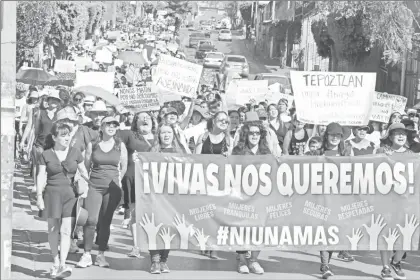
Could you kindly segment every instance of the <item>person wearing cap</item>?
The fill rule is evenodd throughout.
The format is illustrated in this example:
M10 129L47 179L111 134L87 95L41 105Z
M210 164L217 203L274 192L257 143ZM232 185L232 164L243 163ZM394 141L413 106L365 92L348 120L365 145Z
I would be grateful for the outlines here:
M72 269L66 265L66 262L71 242L72 219L74 216L74 209L76 202L76 192L82 196L88 189L79 189L75 190L73 186L75 175L77 171L87 179L88 173L85 167L82 154L79 150L71 147L71 128L65 124L55 122L50 131L51 135L46 142L45 149L41 154L38 161L37 192L37 207L39 208L41 217L47 219L48 223L48 239L54 263L50 271L51 278L58 278L62 279L71 276Z
M188 146L191 151L194 151L196 145L199 137L203 134L205 133L207 125L207 119L211 118L210 117L210 114L199 106L195 105L194 107L193 105L193 113L191 119L190 124L188 128L184 130L184 134L185 136L188 140L189 145Z
M110 234L110 228L114 213L120 203L122 195L121 184L121 178L124 176L127 169L127 151L125 145L117 135L117 130L119 126L119 122L116 118L108 116L102 119L101 123L99 140L92 146L92 155L88 160L87 166L90 166L89 191L85 201L85 207L89 214L84 230L84 253L76 266L84 268L92 265L91 251L93 246L94 238L97 225L100 224L97 235L97 239L99 247L99 252L94 263L101 267L109 267L109 263L106 260L104 254L108 245Z
M409 119L404 119L406 120L402 120L401 123L404 124L405 128L411 131L408 135L408 140L407 138L409 148L415 153L420 153L420 145L418 137L419 136L418 131L414 128L416 128L416 125L414 121Z
M101 126L101 122L104 117L107 116L108 112L107 108L103 100L98 100L94 102L91 110L85 113L85 115L91 119L92 121L82 124L94 130L99 130L100 126Z
M83 102L83 111L84 113L82 117L83 117L82 124L87 123L92 121L86 114L92 109L93 105L96 100L96 99L94 96L90 95L87 96L86 96Z
M414 153L412 149L410 149L409 139L414 131L414 130L407 128L404 123L400 123L396 122L391 124L388 128L387 136L383 139L381 147L377 150L377 154L384 154L390 156L394 154L412 154ZM401 260L403 259L406 252L401 250L398 250L393 253L390 251L380 251L382 266L383 264L383 268L381 272L381 277L386 278L384 276L392 276L390 267L392 268L398 279L405 279L405 274L402 268Z
M374 143L365 138L370 131L372 129L367 125L366 125L364 126L353 127L352 131L354 136L355 137L351 139L346 141L346 143L351 149L351 155L354 156L366 155L375 154L377 148Z
M256 112L248 112L246 115L246 120L240 130L240 139L237 145L233 148L232 155L262 155L271 154L266 137L267 135L267 130L262 121ZM238 255L238 264L237 268L239 273L243 274L247 274L251 272L257 274L263 274L264 270L258 262L258 256L261 251L252 251L248 260L246 257L247 251L237 251Z

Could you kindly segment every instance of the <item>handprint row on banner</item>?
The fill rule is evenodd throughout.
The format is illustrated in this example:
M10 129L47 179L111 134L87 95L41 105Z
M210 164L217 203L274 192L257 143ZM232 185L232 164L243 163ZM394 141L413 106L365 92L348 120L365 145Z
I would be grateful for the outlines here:
M174 218L173 224L177 230L180 236L180 249L187 250L189 243L189 237L195 237L199 246L201 251L209 250L207 243L210 236L204 234L204 229L199 230L199 229L193 227L193 224L187 225L185 220L185 216L183 214L180 218L177 214ZM157 250L157 234L161 237L164 243L164 249L171 249L171 243L175 236L175 234L171 235L170 232L170 228L162 228L163 223L156 225L155 222L154 213L151 213L151 220L147 214L142 217L142 222L139 223L145 231L148 237L149 250Z
M371 217L371 222L370 227L363 223L363 226L369 236L369 250L378 250L378 242L379 236L382 231L387 224L384 222L384 218L379 214L375 221L375 216L373 213ZM404 227L399 224L396 225L401 233L403 237L403 250L407 251L411 250L412 237L419 224L415 215L411 215L411 219L407 213L405 216L405 223ZM394 250L394 245L397 240L400 236L396 228L393 229L389 228L388 236L382 235L382 236L387 244L387 250L391 251ZM352 228L352 236L346 235L351 245L351 250L357 250L359 242L363 237L362 231L358 228Z

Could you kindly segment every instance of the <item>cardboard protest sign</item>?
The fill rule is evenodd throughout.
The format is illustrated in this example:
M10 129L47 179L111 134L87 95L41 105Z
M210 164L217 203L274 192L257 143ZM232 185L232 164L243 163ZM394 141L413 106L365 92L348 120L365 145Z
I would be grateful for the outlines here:
M403 96L395 95L384 93L378 92L374 92L373 95L374 95L370 120L384 123L388 123L390 115L395 112L404 113L405 108L407 103L407 98Z
M123 66L123 60L119 59L115 59L114 62L114 66L119 67Z
M127 70L125 76L128 82L133 83L131 84L136 85L141 79L140 69L135 67L131 65Z
M303 71L291 71L291 78L295 101L298 119L303 122L311 124L327 125L332 122L337 122L343 125L351 126L364 125L368 124L371 112L373 97L376 81L376 73L327 72Z
M239 79L237 80L233 80L230 82L226 92L228 104L234 102L235 105L244 105L250 102L251 98L258 102L265 100L268 93L268 80L245 80Z
M160 108L159 100L157 94L158 93L152 93L151 89L151 85L145 85L147 86L137 87L125 88L115 89L115 92L119 99L122 105L126 107L131 108L138 109L135 111L142 111L159 110Z
M110 50L103 49L102 50L98 50L96 51L95 60L97 62L103 63L107 63L112 64L112 52L108 51Z
M166 55L161 55L156 70L155 74L153 77L153 82L156 86L158 93L167 92L174 94L190 97L196 96L196 92L198 87L203 67L204 66L192 63Z
M409 155L349 157L300 157L290 156L279 162L273 155L249 156L190 155L152 153L136 153L135 157L136 221L140 225L137 234L137 240L142 250L173 249L190 250L194 249L234 251L239 250L345 250L419 250L420 227L407 230L419 222L420 176L420 158L416 155ZM149 230L160 224L176 236L172 239L160 238L157 231ZM382 237L394 228L399 229L401 237L391 242ZM376 226L382 227L376 235L369 230ZM191 237L189 227L201 230ZM356 233L359 228L363 236Z
M55 63L54 67L54 71L60 73L75 73L76 71L76 65L75 61L63 60L56 60Z
M93 62L90 57L75 57L74 61L75 59L76 70L85 70L86 66L89 68L93 67L92 66Z
M75 88L83 86L94 86L102 88L111 93L113 93L114 89L114 76L115 76L114 72L83 72L77 71L76 73Z

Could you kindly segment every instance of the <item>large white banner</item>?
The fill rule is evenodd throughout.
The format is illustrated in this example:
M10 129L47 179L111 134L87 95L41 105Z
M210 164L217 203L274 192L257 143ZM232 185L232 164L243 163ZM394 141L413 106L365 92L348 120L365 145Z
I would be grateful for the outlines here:
M83 72L77 71L76 74L75 88L83 86L94 86L102 88L111 93L113 93L114 89L114 76L115 76L114 72Z
M54 71L58 73L75 73L76 71L76 63L75 61L63 60L56 60L55 63L54 67Z
M384 123L388 123L390 115L395 112L404 113L407 102L407 98L403 96L396 95L379 92L374 92L373 95L374 95L373 99L372 110L370 120Z
M153 77L153 82L156 87L158 93L170 93L190 97L196 96L196 92L199 84L203 66L189 62L166 55L161 55Z
M235 105L244 105L248 103L252 100L255 100L258 104L258 102L265 101L267 96L269 92L268 87L268 80L241 80L237 79L239 80L234 80L230 82L228 87L226 91L227 97L227 102L230 103L234 102Z
M291 78L294 95L297 114L299 120L306 123L313 124L327 125L328 123L335 122L348 126L367 125L369 121L371 113L373 97L376 81L376 73L329 72L325 72L291 71Z

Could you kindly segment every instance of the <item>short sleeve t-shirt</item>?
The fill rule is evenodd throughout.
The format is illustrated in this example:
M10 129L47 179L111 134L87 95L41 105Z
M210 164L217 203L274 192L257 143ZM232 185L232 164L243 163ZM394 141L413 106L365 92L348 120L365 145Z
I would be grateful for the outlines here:
M82 154L79 150L70 147L66 158L61 164L58 158L53 149L49 149L44 151L39 159L39 165L46 165L47 179L47 185L56 187L67 186L71 184L69 178L73 178L77 170L77 167L79 163L83 162L83 158ZM64 170L66 170L67 175L66 175Z

